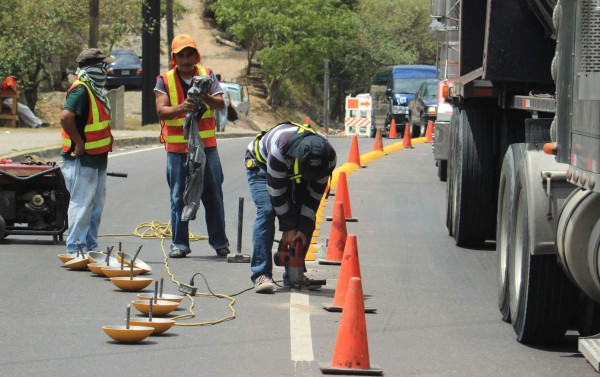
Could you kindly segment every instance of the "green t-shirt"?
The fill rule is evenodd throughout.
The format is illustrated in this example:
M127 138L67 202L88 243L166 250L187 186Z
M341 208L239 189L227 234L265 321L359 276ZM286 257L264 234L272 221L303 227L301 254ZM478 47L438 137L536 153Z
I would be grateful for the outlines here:
M85 128L89 114L89 97L86 89L83 85L79 85L67 93L66 101L62 109L64 109L74 113L77 129L81 137L85 142ZM95 155L85 154L79 158L82 166L100 169L106 169L108 153L102 153L104 154ZM65 159L71 160L75 158L70 155L71 151L67 152L62 152L61 156ZM72 149L74 149L74 142L72 142Z

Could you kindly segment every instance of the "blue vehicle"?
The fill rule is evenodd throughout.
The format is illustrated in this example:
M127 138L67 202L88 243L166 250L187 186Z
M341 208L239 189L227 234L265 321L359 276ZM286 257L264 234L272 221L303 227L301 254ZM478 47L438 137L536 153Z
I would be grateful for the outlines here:
M429 65L399 65L397 66L390 66L380 69L376 74L372 83L370 93L372 97L373 105L371 131L371 136L374 137L377 128L382 129L383 136L389 135L389 130L392 119L394 119L399 136L403 136L405 124L409 122L409 111L408 104L410 100L414 98L424 80L437 78L437 71L435 66Z

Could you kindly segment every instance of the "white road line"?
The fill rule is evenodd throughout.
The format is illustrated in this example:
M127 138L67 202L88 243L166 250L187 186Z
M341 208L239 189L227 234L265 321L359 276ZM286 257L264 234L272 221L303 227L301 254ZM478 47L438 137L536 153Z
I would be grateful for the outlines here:
M313 361L314 357L312 343L310 317L309 296L305 294L299 293L291 292L290 299L290 325L291 357L292 361Z
M131 151L123 152L118 151L112 152L115 154L109 154L107 158L111 158L123 156L133 154L145 152L151 150L160 149L164 149L164 146L159 146L151 147L136 149Z

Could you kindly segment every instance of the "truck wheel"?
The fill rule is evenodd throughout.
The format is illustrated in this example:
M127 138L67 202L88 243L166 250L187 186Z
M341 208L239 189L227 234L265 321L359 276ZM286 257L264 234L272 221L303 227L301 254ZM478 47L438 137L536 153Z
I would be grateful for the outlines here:
M517 168L523 156L525 144L513 144L508 147L503 160L500 176L498 196L496 240L496 248L498 255L497 286L498 300L498 307L502 315L502 320L506 322L510 322L510 312L508 282L508 263L509 255L513 254L514 240L515 233L513 224L516 214L515 184L516 178Z
M455 159L453 186L454 195L452 227L456 245L460 247L481 247L491 234L491 227L496 216L496 209L493 203L493 169L494 165L493 152L493 137L490 116L484 109L476 109L466 108L461 111L458 121L457 140L454 151Z
M447 164L448 166L447 160L437 160L438 176L440 180L440 181L445 182L447 181Z
M420 120L419 135L416 137L424 137L426 133L426 130L428 125L428 121L423 113L422 115L421 113Z
M453 236L453 223L455 203L454 189L456 174L455 176L456 157L456 153L453 152L456 150L457 139L458 119L460 115L460 110L455 107L451 118L449 130L449 158L447 161L447 174L448 178L447 181L446 200L447 204L446 213L446 224L449 236Z
M557 256L553 254L531 255L529 239L529 217L530 211L528 207L527 188L524 169L519 169L516 182L515 193L517 200L515 222L514 246L512 250L512 254L508 256L509 272L508 278L510 310L513 327L519 342L529 344L555 342L560 341L566 332L571 318L577 292L564 273L557 260Z
M6 231L6 225L5 221L1 215L0 217L0 240L4 239L7 236Z
M600 305L588 297L583 294L580 294L578 307L577 328L580 336L591 336L600 333Z

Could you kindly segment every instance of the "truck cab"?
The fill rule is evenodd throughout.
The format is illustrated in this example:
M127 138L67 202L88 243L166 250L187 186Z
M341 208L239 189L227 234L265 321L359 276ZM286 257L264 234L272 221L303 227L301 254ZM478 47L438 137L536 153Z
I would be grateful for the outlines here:
M377 128L381 128L384 136L388 135L391 122L394 120L398 133L403 133L405 125L409 120L409 113L408 104L410 100L414 98L420 86L425 79L437 78L436 67L427 65L399 65L395 66L390 66L380 69L376 74L372 82L370 93L373 100L373 118L371 126L371 136L374 137Z

